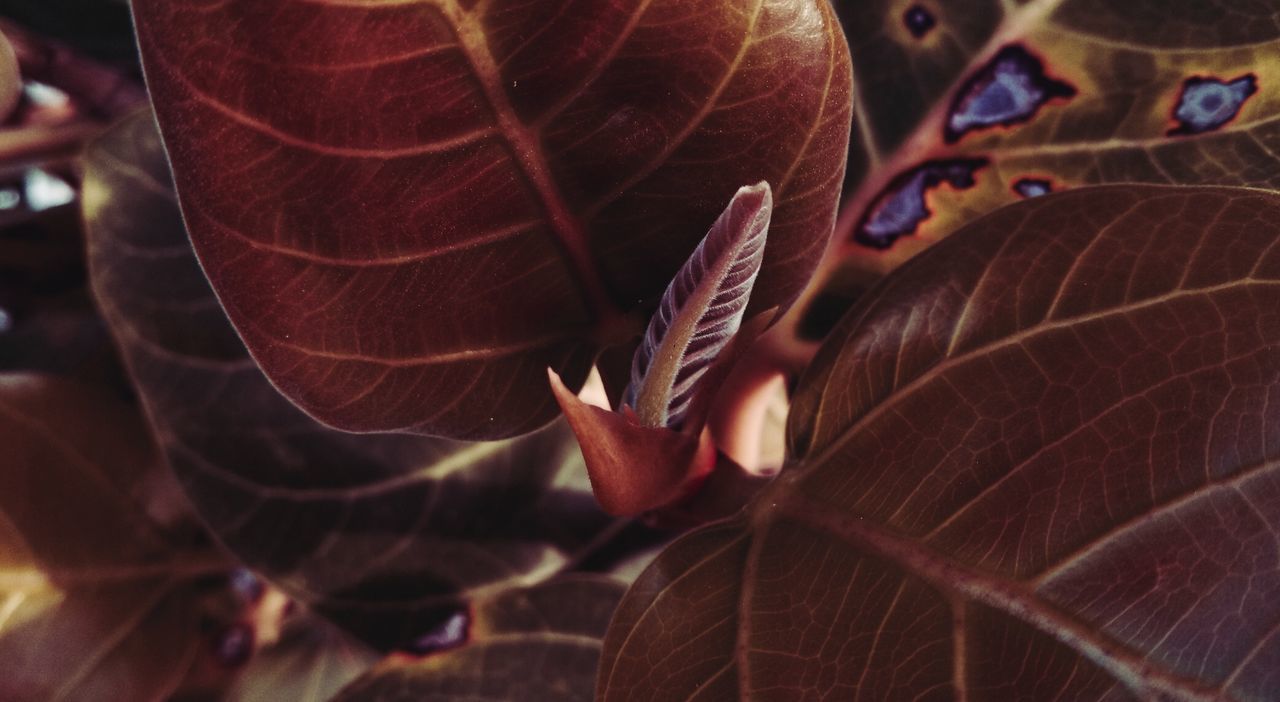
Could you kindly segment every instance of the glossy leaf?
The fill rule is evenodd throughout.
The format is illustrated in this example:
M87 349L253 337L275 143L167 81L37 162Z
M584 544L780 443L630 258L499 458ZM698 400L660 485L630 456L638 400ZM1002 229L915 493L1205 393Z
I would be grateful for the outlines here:
M742 517L694 533L673 544L639 579L620 606L607 639L598 693L601 700L682 699L1265 700L1280 687L1280 543L1280 195L1248 189L1114 186L1071 191L1010 206L976 222L898 270L844 318L798 386L788 429L794 461Z
M224 578L233 565L185 522L181 499L155 457L144 423L136 412L108 395L49 375L0 373L0 445L5 446L0 479L0 661L0 698L17 702L42 700L161 700L189 690L194 674L211 653L212 635L240 614Z
M772 192L767 182L741 188L669 285L634 357L627 402L646 426L680 428L700 387L699 383L741 325L763 257L772 209Z
M404 657L392 658L346 688L334 702L373 702L410 699L422 702L452 702L458 700L546 700L591 702L602 638L610 618L626 587L621 581L600 577L564 578L528 589L507 591L476 604L469 626L469 640L461 647L415 660Z
M84 200L90 236L90 266L95 293L116 337L166 456L198 511L220 539L242 559L293 595L381 646L404 645L449 616L473 594L499 585L524 584L549 576L591 548L595 538L615 524L593 503L579 451L563 422L515 441L474 444L403 435L352 435L320 426L278 394L247 354L204 279L187 240L169 182L159 138L149 114L140 114L115 128L89 151Z
M775 185L775 216L752 309L787 306L807 280L832 228L848 135L848 63L838 24L825 0L649 0L474 3L439 0L381 3L236 0L215 5L138 0L133 3L145 71L175 169L185 217L204 268L238 331L276 386L316 418L352 431L401 430L463 438L507 437L544 425L556 412L542 372L551 365L576 389L602 345L631 341L667 284L739 185L766 180Z
M885 272L977 216L1036 193L1104 183L1205 184L1280 188L1280 26L1271 4L1237 0L1208 3L1197 0L1032 0L1014 3L991 0L902 3L835 0L851 47L856 85L854 130L839 237L845 244L843 278ZM1235 116L1197 134L1180 129L1177 117L1188 84L1204 80L1254 80L1256 92L1219 95L1213 106ZM968 177L911 183L924 168L967 163ZM904 198L890 208L900 216L892 219L881 210L882 233L869 242L865 227L894 191ZM913 35L909 7L921 10L933 21L921 36ZM999 65L1002 73L981 104L983 79ZM978 118L997 120L986 126L969 122ZM953 127L968 125L958 136Z

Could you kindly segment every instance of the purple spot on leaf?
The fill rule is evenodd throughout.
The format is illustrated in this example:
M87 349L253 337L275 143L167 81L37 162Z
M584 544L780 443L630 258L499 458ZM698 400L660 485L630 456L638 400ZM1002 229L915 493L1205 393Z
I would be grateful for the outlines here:
M452 615L434 630L416 639L404 649L408 652L415 655L423 656L456 648L467 642L470 619L469 612L461 610Z
M1044 103L1054 98L1070 98L1076 94L1075 88L1068 84L1048 77L1040 60L1021 46L1011 45L1005 47L981 69L965 83L954 101L944 129L945 140L952 144L970 131L997 126L1009 126L1030 120Z
M238 623L225 629L218 634L214 643L214 654L219 663L228 668L237 668L247 663L253 653L255 634L253 626L245 623Z
M919 39L923 37L936 26L936 19L929 11L920 5L913 5L904 12L903 19L904 24L913 37Z
M855 240L864 245L879 249L887 249L900 237L913 234L920 223L932 215L925 200L926 192L945 182L957 189L965 189L974 186L974 172L988 163L985 159L951 159L925 163L897 177L873 202L855 232Z
M244 568L233 570L229 577L230 584L232 588L242 600L248 603L255 603L260 600L264 592L264 586L261 580L250 571Z
M1257 80L1252 74L1246 74L1229 81L1223 81L1215 78L1191 77L1184 82L1181 94L1173 115L1179 125L1167 133L1170 135L1194 135L1218 129L1236 116L1246 100L1257 91Z
M1041 196L1052 192L1052 185L1049 180L1040 178L1032 178L1028 177L1019 179L1013 184L1013 190L1019 195L1025 198Z

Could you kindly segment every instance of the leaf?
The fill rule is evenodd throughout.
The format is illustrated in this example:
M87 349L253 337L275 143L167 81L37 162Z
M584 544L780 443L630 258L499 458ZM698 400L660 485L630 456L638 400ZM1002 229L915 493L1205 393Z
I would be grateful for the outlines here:
M841 223L836 234L844 243L838 277L844 281L884 273L981 214L1037 193L1105 183L1206 184L1280 188L1280 24L1268 3L1142 0L1118 3L1101 0L1031 0L1027 2L899 3L840 0L834 3L848 37L856 82L854 128ZM1175 115L1191 82L1209 77L1228 82L1243 76L1256 78L1257 93L1222 101L1239 103L1237 116L1199 134L1180 133ZM926 13L934 24L921 36L912 35L908 7ZM978 96L998 65L1004 72L984 105L966 99ZM916 179L950 163L952 179ZM1007 113L1010 118L987 125L967 123L981 112L993 119ZM882 225L871 234L872 219ZM958 163L968 174L953 172Z
M564 423L508 442L470 443L401 435L353 435L323 427L280 396L249 357L201 274L173 199L159 138L150 114L140 114L117 126L89 150L84 197L93 288L118 342L167 459L202 518L235 554L294 596L381 647L402 646L449 617L473 595L496 587L534 583L573 563L620 525L601 512L591 497L581 457Z
M2 33L0 36L0 121L5 120L16 107L21 96L22 84L17 58L12 46Z
M187 688L198 663L210 655L210 632L234 620L240 610L224 583L233 565L179 518L165 475L156 459L144 424L133 410L109 396L77 384L37 374L0 373L0 440L5 456L0 474L0 660L4 661L0 698L7 700L164 700Z
M1280 553L1280 417L1280 194L1214 187L1178 188L1133 185L1084 188L1012 205L974 223L898 270L845 317L798 385L788 429L793 461L741 518L691 533L671 546L637 582L620 606L606 641L599 699L1082 699L1271 699L1278 688Z
M512 436L548 423L557 411L541 374L550 365L576 390L602 346L630 341L667 284L738 186L764 179L775 184L776 213L753 310L789 305L816 264L832 227L847 140L849 64L833 13L823 0L715 0L692 7L684 0L565 0L555 3L471 3L442 0L377 3L236 0L210 7L141 0L133 3L145 71L175 169L185 217L202 264L235 326L276 386L320 421L352 431L407 431L469 439Z
M308 613L293 618L286 623L278 641L260 650L238 678L235 686L227 695L228 702L328 702L343 687L369 669L378 659L377 654L321 617Z
M582 576L557 580L528 589L507 591L477 604L470 622L469 640L464 646L418 660L390 659L345 689L334 702L376 702L382 700L414 699L423 702L467 700L546 700L590 702L602 639L611 615L625 588L623 582L607 578Z
M698 383L740 327L762 261L772 208L772 194L768 183L740 188L698 247L670 283L634 357L627 401L645 426L680 428L700 387Z

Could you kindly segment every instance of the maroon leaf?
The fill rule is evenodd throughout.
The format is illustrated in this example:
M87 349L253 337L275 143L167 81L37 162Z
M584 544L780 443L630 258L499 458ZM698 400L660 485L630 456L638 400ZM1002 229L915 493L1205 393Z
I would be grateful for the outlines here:
M275 391L241 344L200 270L182 225L156 127L149 113L140 113L112 129L88 151L84 196L92 284L168 461L205 522L235 554L297 598L384 648L403 645L465 605L473 594L543 579L590 553L601 535L619 527L592 501L581 456L566 425L559 423L518 439L480 444L408 435L355 435L325 427L308 417Z
M640 312L651 305L741 183L773 182L777 209L752 309L786 306L804 284L828 238L843 170L850 108L847 49L828 3L822 0L642 0L480 4L438 1L379 3L236 0L215 4L139 0L133 3L146 73L176 174L184 214L202 264L238 331L276 386L313 416L351 431L400 430L473 438L514 435L548 422L556 410L541 373L553 366L576 388L601 345L627 340L641 331Z
M700 381L741 325L762 260L772 208L772 194L767 182L740 189L669 285L635 355L626 402L646 426L679 428L688 414Z
M607 640L597 696L602 700L731 699L1272 699L1280 685L1280 432L1280 194L1216 187L1107 186L1041 197L998 210L899 269L843 319L798 385L789 426L793 462L740 518L693 533L670 547L638 581L620 606Z

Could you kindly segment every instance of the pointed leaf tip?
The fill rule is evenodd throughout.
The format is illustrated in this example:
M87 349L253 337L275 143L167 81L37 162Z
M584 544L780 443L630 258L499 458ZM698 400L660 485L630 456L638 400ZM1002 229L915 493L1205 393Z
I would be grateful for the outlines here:
M691 436L667 429L643 426L626 407L623 412L613 412L587 404L566 387L556 372L549 368L548 374L551 390L579 441L593 490L600 505L607 512L621 516L637 515L672 503L684 497L689 488L705 476L715 464L715 452L708 433Z
M631 380L626 397L627 404L633 407L646 426L681 428L705 373L739 328L762 262L772 210L772 191L767 181L740 188L698 247L670 283L634 357Z

